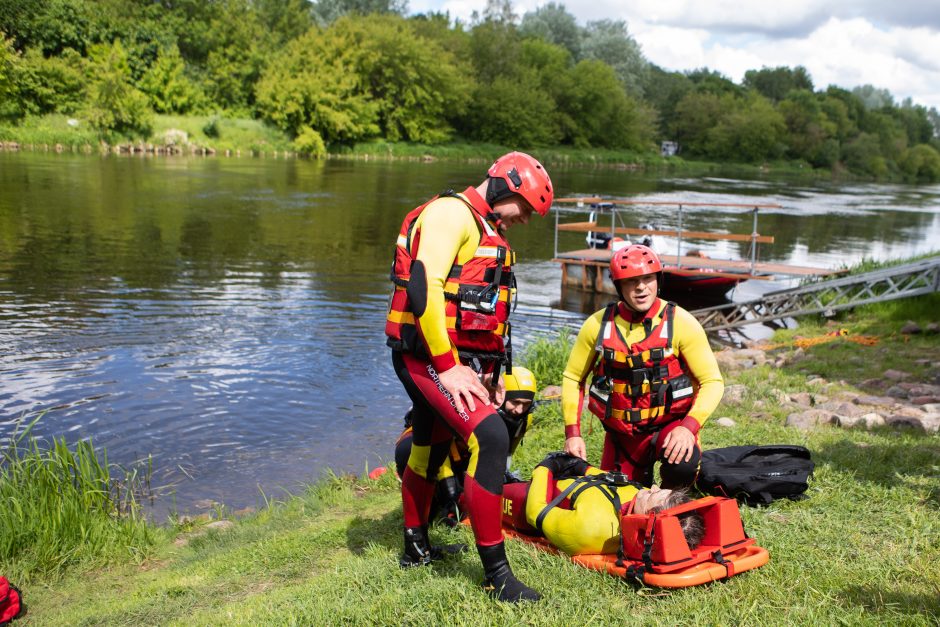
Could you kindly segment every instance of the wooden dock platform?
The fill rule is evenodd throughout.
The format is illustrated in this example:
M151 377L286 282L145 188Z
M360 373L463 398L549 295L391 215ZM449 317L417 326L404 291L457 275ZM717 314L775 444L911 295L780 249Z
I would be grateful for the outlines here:
M756 262L752 268L750 261L705 258L694 256L680 256L665 254L659 256L667 270L678 271L688 275L737 278L741 280L760 280L771 281L779 277L810 276L828 276L840 273L821 268L774 263ZM612 253L609 249L580 249L557 254L552 261L562 264L562 284L598 292L614 294L614 288L607 279L607 270Z
M614 294L614 287L607 279L607 268L613 252L610 248L588 248L559 252L559 232L568 232L604 234L612 238L622 235L662 236L677 239L675 255L658 252L666 273L681 283L694 284L699 289L705 289L705 284L720 289L723 283L726 290L743 280L760 280L769 281L784 277L821 277L840 273L830 269L757 261L759 244L774 244L774 236L759 233L757 213L761 209L781 209L778 204L737 204L639 200L605 200L598 197L556 199L556 203L577 204L576 208L554 207L555 219L555 252L553 260L562 265L562 285L576 287L589 291ZM754 217L751 233L700 232L682 229L684 209L693 206L718 207L749 210ZM673 229L627 227L619 213L625 211L624 206L631 208L643 205L654 205L660 207L671 207L677 210L677 227ZM751 245L750 259L733 260L682 254L690 241L701 240L747 242ZM561 215L583 215L590 213L588 221L560 222ZM598 216L605 216L607 224L598 224ZM713 279L723 278L727 281L707 281Z

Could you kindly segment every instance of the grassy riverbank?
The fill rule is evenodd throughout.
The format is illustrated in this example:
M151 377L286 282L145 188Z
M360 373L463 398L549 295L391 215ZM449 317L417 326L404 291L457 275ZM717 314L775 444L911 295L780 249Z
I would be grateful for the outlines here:
M898 330L909 319L926 328L940 310L940 294L863 308L834 321L806 321L798 331L778 334L774 355L787 356L785 366L762 365L726 372L727 383L746 386L738 399L726 398L713 417L731 417L738 425L725 429L712 422L701 432L704 448L768 442L803 444L811 449L818 467L806 501L779 502L763 509L742 508L746 528L772 555L768 565L720 584L669 592L637 588L510 540L509 553L518 576L546 596L536 605L506 606L488 600L477 587L483 573L473 552L431 568L402 571L397 567L401 520L398 484L390 472L376 481L351 477L328 477L307 492L217 530L201 525L157 532L147 550L134 558L73 566L63 576L34 575L23 591L31 609L24 625L127 624L416 624L935 624L940 616L940 435L883 428L869 431L822 426L807 432L783 426L787 410L774 400L781 392L835 395L842 390L872 393L862 382L893 368L909 372L913 381L937 383L940 335L904 335ZM556 404L543 406L513 465L524 474L548 451L562 446L561 412ZM526 356L545 384L558 383L565 350L562 342L546 340ZM794 336L816 337L837 328L879 339L873 346L838 339L797 349ZM596 421L585 419L590 459L598 460L602 431ZM469 530L432 529L432 540L473 542ZM0 573L10 572L8 562L0 562Z
M241 156L297 155L297 149L292 140L280 130L253 119L208 116L154 115L150 136L138 141L102 136L88 126L87 122L59 114L28 117L16 125L0 123L0 143L16 143L20 150L57 151L99 154L105 145L171 147L185 154L189 153ZM652 148L645 152L594 148L587 149L559 146L530 149L545 163L556 166L585 165L626 169L665 169L694 172L735 169L747 174L767 173L829 177L829 171L814 171L797 162L777 162L758 165L688 161L680 157L665 158ZM516 148L501 145L458 141L432 145L379 141L332 147L327 158L343 159L408 160L412 161L449 160L487 163L495 156Z

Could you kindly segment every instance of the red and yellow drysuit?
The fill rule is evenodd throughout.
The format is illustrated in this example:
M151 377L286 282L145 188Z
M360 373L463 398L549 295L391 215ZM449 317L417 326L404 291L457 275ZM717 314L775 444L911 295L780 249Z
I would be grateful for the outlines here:
M494 405L477 401L475 410L457 411L453 399L437 376L458 364L476 365L482 373L492 373L504 357L509 311L513 289L512 270L513 254L488 203L472 187L459 194L443 194L407 214L398 237L392 272L394 286L385 327L396 371L414 405L412 450L402 480L403 508L406 528L426 525L436 476L455 434L468 445L470 455L464 485L468 511L478 545L491 546L502 542L500 502L508 443L507 430Z
M674 304L657 299L646 314L636 314L622 302L614 303L595 313L585 321L574 344L563 375L562 406L566 437L579 436L584 387L590 374L589 408L600 420L607 432L600 466L604 471L618 470L646 486L651 485L653 465L657 459L663 462L661 471L664 487L682 487L694 482L702 454L697 444L689 461L670 464L663 458L664 440L670 431L680 425L696 434L720 402L724 387L718 366L702 327L692 315Z

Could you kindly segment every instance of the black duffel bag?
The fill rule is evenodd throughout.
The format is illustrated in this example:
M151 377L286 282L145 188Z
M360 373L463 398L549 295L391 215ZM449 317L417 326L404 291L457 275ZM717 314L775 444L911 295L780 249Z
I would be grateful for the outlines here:
M782 498L794 500L805 498L805 493L808 488L808 478L813 474L814 466L809 449L796 445L746 445L707 450L703 452L696 487L705 494L735 498L749 505L765 505Z

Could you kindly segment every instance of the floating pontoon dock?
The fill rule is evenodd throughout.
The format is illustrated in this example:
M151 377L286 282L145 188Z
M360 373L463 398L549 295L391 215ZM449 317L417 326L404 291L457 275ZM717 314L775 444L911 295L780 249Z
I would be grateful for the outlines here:
M675 255L658 252L667 272L688 277L715 278L722 277L739 280L773 280L779 277L827 276L836 273L827 269L758 261L758 244L773 244L774 237L758 233L758 213L760 209L774 208L779 209L781 205L764 203L743 204L655 201L641 200L606 200L596 197L556 199L555 204L574 204L574 208L553 206L555 217L554 261L562 265L562 285L576 287L588 291L614 294L613 287L607 279L607 269L612 252L610 248L590 248L559 252L558 232L607 233L611 238L622 235L654 235L677 238ZM689 231L682 228L684 209L688 207L716 207L747 210L753 214L753 228L750 234ZM650 229L627 227L622 218L623 207L665 207L677 211L677 228L673 230ZM750 243L750 260L719 259L683 254L689 247L689 240L718 240ZM610 215L610 225L599 224L597 220L561 222L562 215L582 215L586 213Z

